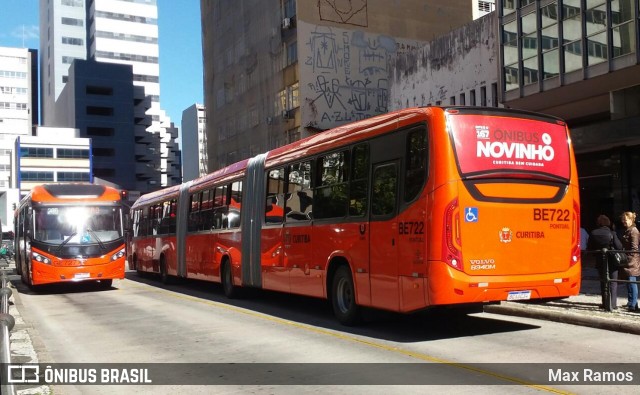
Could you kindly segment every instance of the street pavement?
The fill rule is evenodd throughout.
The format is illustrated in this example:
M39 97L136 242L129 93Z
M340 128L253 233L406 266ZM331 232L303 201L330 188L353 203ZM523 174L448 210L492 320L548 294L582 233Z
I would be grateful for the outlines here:
M612 312L605 311L601 306L600 286L596 268L586 265L582 271L582 279L580 291L578 295L554 301L538 302L534 301L522 302L501 302L500 304L485 306L485 313L509 315L554 321L568 324L585 326L640 335L640 312L629 312L626 308L626 286L621 284L618 288L618 309ZM38 357L34 350L27 326L21 317L15 302L18 290L11 284L13 294L10 300L10 314L15 318L16 324L11 333L11 354L12 362L19 363L38 363ZM15 273L15 264L11 263L0 262L0 269L5 271L11 281L21 281ZM23 394L36 393L49 393L46 388L19 391Z

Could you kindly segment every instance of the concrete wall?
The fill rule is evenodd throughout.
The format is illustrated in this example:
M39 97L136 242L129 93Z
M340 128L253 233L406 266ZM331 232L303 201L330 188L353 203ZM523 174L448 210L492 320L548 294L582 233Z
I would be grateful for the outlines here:
M471 105L470 92L475 91L477 105L481 105L480 94L485 87L488 106L497 106L497 98L493 97L492 84L498 84L498 38L496 34L496 13L491 13L432 41L417 50L400 52L390 61L390 70L391 81L389 94L390 110L416 106L433 105L440 101L442 105L449 105L451 96L456 97L456 104L460 104L460 95L465 94L465 105Z
M405 40L382 34L368 32L355 28L348 29L338 27L322 26L299 22L298 27L299 37L307 37L305 42L299 43L300 95L300 102L302 113L301 126L306 127L310 126L321 129L328 129L349 122L363 119L389 111L389 58L423 46L426 43L415 40Z

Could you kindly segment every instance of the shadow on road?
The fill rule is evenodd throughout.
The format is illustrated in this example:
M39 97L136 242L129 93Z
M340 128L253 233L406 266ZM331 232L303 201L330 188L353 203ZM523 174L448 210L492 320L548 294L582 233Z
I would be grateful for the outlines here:
M365 308L363 324L356 327L343 326L334 318L330 305L326 300L257 289L246 289L241 299L229 299L225 297L220 284L195 280L175 279L168 285L162 284L159 277L150 274L140 275L132 270L125 275L128 280L214 302L246 309L274 317L307 325L384 340L408 343L462 337L468 337L496 333L530 330L539 328L539 326L510 321L509 317L489 317L482 314L467 314L451 310L431 310L410 314L400 314Z

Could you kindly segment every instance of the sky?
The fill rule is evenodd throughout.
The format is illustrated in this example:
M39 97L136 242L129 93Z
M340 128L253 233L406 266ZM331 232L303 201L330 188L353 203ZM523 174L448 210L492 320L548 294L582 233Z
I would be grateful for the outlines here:
M200 9L200 0L158 0L160 83L160 106L169 116L176 127L181 128L182 111L196 103L203 104L203 86ZM0 0L0 46L39 49L39 0Z

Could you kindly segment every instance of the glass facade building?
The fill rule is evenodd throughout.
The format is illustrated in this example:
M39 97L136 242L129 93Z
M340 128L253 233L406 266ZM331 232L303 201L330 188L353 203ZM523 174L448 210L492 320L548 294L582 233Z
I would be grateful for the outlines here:
M596 216L604 213L617 221L622 211L633 211L640 214L640 27L640 0L499 0L497 7L499 17L501 102L506 106L547 113L565 119L571 129L581 186L582 222L588 229L593 228Z

